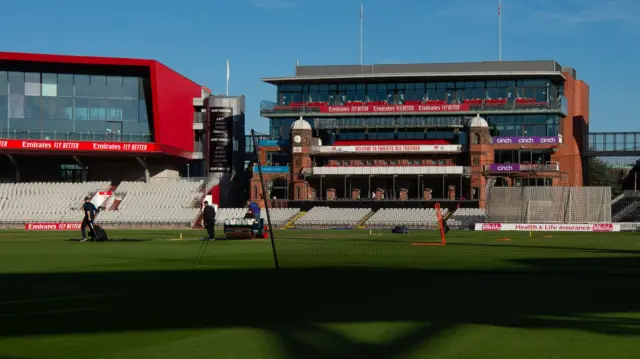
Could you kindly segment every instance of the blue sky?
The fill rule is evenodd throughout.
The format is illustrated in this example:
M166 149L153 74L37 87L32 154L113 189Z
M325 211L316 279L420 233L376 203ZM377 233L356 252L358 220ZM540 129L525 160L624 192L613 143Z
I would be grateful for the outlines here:
M355 64L359 62L359 6L364 2L364 60L366 64L389 63L453 62L497 60L497 0L361 0L221 0L187 1L115 0L105 1L67 0L61 1L39 0L20 1L0 0L0 51L10 51L145 58L155 59L218 93L225 93L225 60L231 61L230 93L247 95L247 126L266 133L268 120L259 116L260 100L275 100L275 87L259 82L262 77L293 75L296 61L302 64ZM590 85L591 131L640 130L640 124L635 120L639 96L640 29L636 15L640 13L640 0L503 0L503 60L552 59L576 69L578 77Z

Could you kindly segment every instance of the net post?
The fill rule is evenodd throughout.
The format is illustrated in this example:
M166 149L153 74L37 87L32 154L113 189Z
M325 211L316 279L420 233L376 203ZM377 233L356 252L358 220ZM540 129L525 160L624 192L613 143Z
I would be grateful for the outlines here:
M443 217L442 215L440 203L437 203L433 206L435 207L438 223L439 228L441 237L441 243L442 245L446 245L446 239L445 235Z
M263 175L259 157L257 161L256 160L260 182L262 192L265 206L265 211L267 215L267 221L272 249L274 261L275 268L280 270L279 263L275 243L273 231L273 228L270 217L269 202L269 198L265 198L265 188ZM256 138L254 129L252 129L251 133L252 140L256 154L258 149L258 144Z
M529 185L528 190L527 203L526 218L526 222L529 226L530 230L529 231L529 237L532 238L533 234L530 217L531 217L531 188Z

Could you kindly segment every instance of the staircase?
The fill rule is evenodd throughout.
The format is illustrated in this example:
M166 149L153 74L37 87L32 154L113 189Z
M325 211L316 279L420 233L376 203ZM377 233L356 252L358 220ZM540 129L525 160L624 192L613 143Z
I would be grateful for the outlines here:
M117 210L119 205L122 201L122 199L115 199L113 203L108 210Z
M366 228L365 223L377 212L375 211L371 211L360 220L356 226L356 228L363 229L361 228Z
M292 228L295 222L307 213L306 211L300 211L300 212L290 219L287 223L287 224L282 227L282 229L288 229Z

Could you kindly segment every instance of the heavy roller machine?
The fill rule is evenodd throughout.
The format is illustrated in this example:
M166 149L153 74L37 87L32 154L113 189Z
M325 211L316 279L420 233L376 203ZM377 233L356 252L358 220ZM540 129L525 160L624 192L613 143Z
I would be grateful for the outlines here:
M242 218L225 220L224 227L225 238L230 239L266 239L269 235L268 226L266 226L263 217L258 220L252 217L250 218Z

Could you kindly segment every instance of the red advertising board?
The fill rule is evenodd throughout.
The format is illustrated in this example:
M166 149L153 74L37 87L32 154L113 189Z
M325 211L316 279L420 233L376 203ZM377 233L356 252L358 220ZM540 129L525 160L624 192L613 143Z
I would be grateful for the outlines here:
M80 230L81 223L25 223L25 230L32 231L50 231L71 230Z
M469 111L470 109L469 104L437 104L433 105L425 104L420 104L418 105L357 105L335 106L322 105L318 107L321 113L396 113L419 112L452 112Z
M160 152L160 147L154 143L122 142L105 142L83 141L63 141L41 140L18 140L2 139L0 142L0 149L34 151L70 151L103 152L109 152L120 153L124 152L133 153L147 153Z

